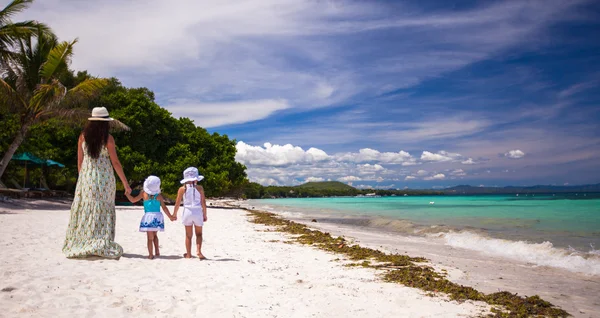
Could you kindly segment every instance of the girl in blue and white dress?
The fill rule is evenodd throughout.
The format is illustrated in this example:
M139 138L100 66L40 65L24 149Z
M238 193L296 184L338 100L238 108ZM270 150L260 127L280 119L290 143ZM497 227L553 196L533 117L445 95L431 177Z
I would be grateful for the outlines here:
M162 195L160 195L160 179L155 176L149 176L145 181L143 187L144 191L134 198L130 194L126 194L127 198L133 203L137 202L142 199L144 204L144 214L140 222L139 232L147 232L147 245L149 254L148 259L153 259L155 255L160 257L159 246L159 242L157 234L158 231L164 231L164 218L160 211L161 207L165 214L166 214L172 222L174 219L164 202Z

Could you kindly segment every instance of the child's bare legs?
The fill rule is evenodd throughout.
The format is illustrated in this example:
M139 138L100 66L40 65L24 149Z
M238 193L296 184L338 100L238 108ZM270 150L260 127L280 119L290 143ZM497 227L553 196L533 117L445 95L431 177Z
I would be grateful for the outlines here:
M191 258L191 242L193 234L193 231L192 226L185 226L186 236L185 240L186 252L184 255L185 258Z
M202 232L202 226L195 226L196 241L197 253L198 257L202 260L207 258L201 253L201 249L203 237Z
M149 254L148 259L152 259L154 258L153 251L153 244L156 233L157 232L152 231L148 231L147 234L147 242L148 252Z
M153 241L155 253L155 256L160 256L159 247L159 241L158 236L156 231L154 237Z

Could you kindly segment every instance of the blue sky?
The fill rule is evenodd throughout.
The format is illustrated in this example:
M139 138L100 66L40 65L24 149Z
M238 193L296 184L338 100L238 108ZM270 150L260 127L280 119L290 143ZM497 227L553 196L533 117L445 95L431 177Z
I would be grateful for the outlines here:
M247 165L250 179L263 184L293 185L312 180L339 180L360 187L389 188L433 188L462 184L494 186L513 185L599 183L600 179L600 7L597 1L342 1L257 0L249 1L177 1L175 5L162 1L91 1L41 0L19 18L32 18L48 22L62 39L79 38L72 67L87 70L99 76L116 76L127 86L146 86L156 92L157 102L177 116L187 116L210 131L225 134L239 141L237 160Z

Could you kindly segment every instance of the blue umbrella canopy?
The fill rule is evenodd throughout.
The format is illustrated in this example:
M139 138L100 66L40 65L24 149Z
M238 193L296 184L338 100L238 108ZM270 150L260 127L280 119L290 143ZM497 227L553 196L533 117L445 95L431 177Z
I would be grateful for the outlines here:
M56 166L60 168L64 168L66 166L62 164L53 160L49 159L45 162L46 166Z
M24 152L19 154L13 155L12 160L23 161L27 164L30 164L43 165L47 163L42 159L28 152Z

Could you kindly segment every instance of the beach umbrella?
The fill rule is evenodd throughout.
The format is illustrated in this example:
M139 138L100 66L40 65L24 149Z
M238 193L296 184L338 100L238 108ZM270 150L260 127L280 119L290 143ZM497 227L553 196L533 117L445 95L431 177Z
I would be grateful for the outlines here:
M37 165L42 166L46 163L45 162L44 160L28 152L13 155L12 160L14 160L24 162L25 166L25 170L23 187L26 187L26 183L27 179L28 171L27 169L28 165Z
M60 168L64 168L66 166L62 164L53 160L49 159L47 160L46 161L45 165L49 167L54 166L56 166Z

